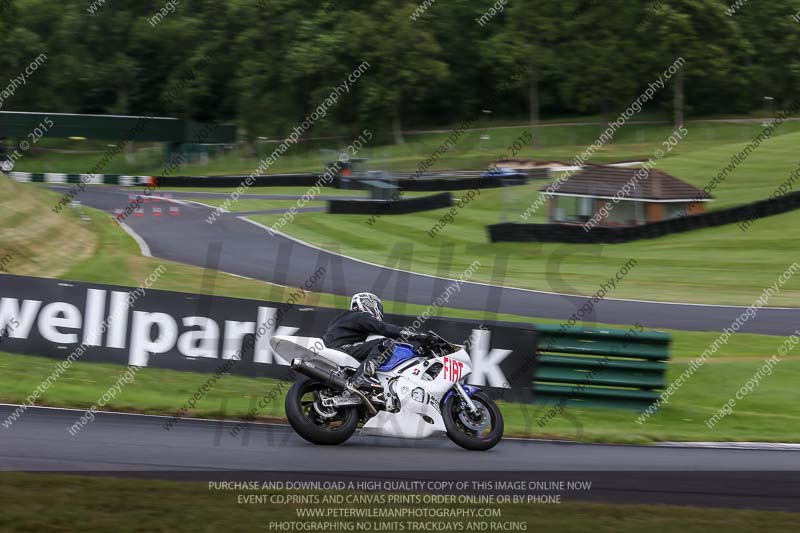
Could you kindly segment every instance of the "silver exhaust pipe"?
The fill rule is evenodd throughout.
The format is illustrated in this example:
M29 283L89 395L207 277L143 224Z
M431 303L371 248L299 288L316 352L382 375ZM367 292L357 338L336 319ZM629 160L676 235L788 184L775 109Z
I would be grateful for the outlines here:
M347 387L347 381L329 369L324 369L317 366L311 361L298 358L294 358L291 363L291 368L302 374L314 379L327 386L339 390L344 391Z
M354 387L349 387L346 380L332 371L318 367L312 361L295 358L290 365L292 369L325 385L340 391L347 391L359 397L366 406L371 415L376 415L378 411L364 393Z

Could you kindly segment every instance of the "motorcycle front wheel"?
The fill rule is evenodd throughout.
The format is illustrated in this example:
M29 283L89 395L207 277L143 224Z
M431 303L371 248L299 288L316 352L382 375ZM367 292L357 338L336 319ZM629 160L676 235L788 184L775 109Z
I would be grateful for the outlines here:
M359 421L359 415L356 406L344 406L337 409L331 408L324 408L319 401L320 393L331 392L323 384L311 379L303 379L294 383L287 393L285 404L287 419L294 430L304 439L314 444L323 445L336 445L344 442L350 438L356 429Z
M504 429L504 422L500 410L491 398L483 392L478 391L471 398L477 409L477 414L472 414L459 395L454 394L449 397L442 407L442 414L448 437L454 442L465 449L483 451L491 449L501 440Z

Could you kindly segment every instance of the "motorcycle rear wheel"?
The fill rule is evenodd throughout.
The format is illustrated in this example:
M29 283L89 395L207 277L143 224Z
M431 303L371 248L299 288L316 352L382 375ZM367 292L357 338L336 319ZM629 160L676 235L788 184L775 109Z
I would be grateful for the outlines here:
M470 450L483 451L491 449L501 440L504 429L504 423L502 414L493 400L483 392L478 391L471 398L479 411L478 418L471 414L459 395L455 394L451 395L442 407L442 414L448 437L455 443L463 448Z
M340 407L336 410L330 409L322 409L318 401L319 393L327 388L323 384L311 379L303 379L294 383L287 393L285 407L287 418L293 429L304 439L314 444L321 445L338 445L349 439L356 430L359 420L359 414L356 406L348 406Z

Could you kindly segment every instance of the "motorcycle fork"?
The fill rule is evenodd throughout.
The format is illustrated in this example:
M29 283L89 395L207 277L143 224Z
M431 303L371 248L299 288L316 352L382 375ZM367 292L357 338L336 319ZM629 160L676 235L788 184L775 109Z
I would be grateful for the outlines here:
M478 410L474 403L468 395L460 383L455 383L455 387L462 400L467 406L469 410L472 415L477 416L478 414Z

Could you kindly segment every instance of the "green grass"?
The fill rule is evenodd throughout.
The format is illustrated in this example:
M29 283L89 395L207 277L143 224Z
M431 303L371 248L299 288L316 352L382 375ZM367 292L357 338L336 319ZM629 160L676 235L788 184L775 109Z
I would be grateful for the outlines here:
M557 438L601 442L645 443L668 440L698 440L799 442L800 408L794 400L800 372L800 359L783 360L771 376L763 380L759 388L740 402L733 413L711 429L704 424L753 374L763 363L761 359L708 363L691 378L664 408L641 425L636 423L637 413L629 410L572 407L546 423L538 424L550 408L546 405L527 405L499 401L504 414L506 435L539 438ZM145 368L103 409L154 414L176 414L209 377L205 374L150 368ZM278 397L259 413L260 419L284 419L284 394L288 386L277 387L278 380L230 375L218 382L187 416L241 419L271 390L281 391ZM78 361L41 396L38 404L89 409L116 381L125 369L118 365ZM56 361L50 358L0 353L0 402L21 403L53 371ZM684 362L669 365L669 381L674 380L686 366Z
M277 187L272 187L262 186L248 188L245 194L240 195L242 199L247 199L247 195L256 194L285 195L289 195L299 197L308 192L310 187L295 186ZM183 193L190 192L217 193L227 195L233 192L238 186L240 182L236 182L235 186L227 187L177 187L171 188L167 187L158 189L158 194L164 193L177 192ZM358 190L338 189L331 187L325 187L321 189L320 195L329 196L366 196L366 192Z
M66 209L59 215L50 210L59 200L60 195L13 182L0 175L0 260L4 271L24 275L57 276L63 274L71 263L91 257L92 251L97 245L96 235L86 227L72 209Z
M507 259L502 285L591 297L632 258L637 264L607 297L618 298L749 306L791 265L800 258L797 253L800 239L787 229L800 225L800 213L792 212L760 220L746 234L734 225L617 245L579 245L544 243L487 243L485 224L497 221L494 208L480 209L483 198L457 215L457 223L446 227L432 239L427 233L447 211L438 210L399 216L383 216L372 229L367 224L368 216L300 213L282 231L307 242L351 256L380 264L389 264L388 258L401 252L397 245L411 246L399 268L430 274L441 272L439 260L443 244L453 245L454 255L448 271L455 278L477 259L482 264L471 280L491 283L496 265L503 265L498 258ZM800 295L800 280L792 279L769 302L769 306L796 306ZM279 215L255 215L249 218L268 226L276 222Z
M288 210L292 207L297 207L297 200L278 200L256 199L241 199L234 203L228 202L226 208L231 212L239 212L277 209ZM196 198L190 200L214 207L225 205L226 199L220 199ZM327 203L323 201L312 201L304 204L302 207L323 207Z
M208 378L207 374L174 371L152 368L142 368L136 375L135 381L125 386L121 393L103 409L105 410L160 414L176 414ZM127 369L123 366L111 364L82 362L78 361L56 382L47 391L40 401L40 405L80 408L90 408ZM242 418L251 407L251 401L256 402L277 384L278 380L250 378L234 375L229 375L220 381L189 415L210 418ZM53 371L56 360L42 357L0 353L0 398L5 402L22 403L35 387ZM283 418L283 399L272 403L261 415L265 418Z
M270 522L302 520L307 523L314 519L297 518L298 504L261 503L257 504L240 504L237 499L239 494L290 494L276 491L231 491L210 489L207 483L23 473L2 473L0 477L0 498L14 503L0 507L0 521L6 531L27 532L73 532L78 524L82 532L172 532L177 531L212 532L224 530L239 531L271 531ZM650 505L576 503L568 501L557 505L529 504L503 504L486 506L501 509L501 519L472 519L478 522L524 522L528 531L557 531L567 533L638 533L643 530L686 533L724 530L728 533L747 533L763 529L765 524L777 531L796 530L797 514L780 512ZM431 518L427 524L461 523L466 527L467 519L447 519ZM395 505L369 505L370 508L409 508L411 504ZM458 508L450 504L422 504L427 508ZM373 530L378 530L378 519L372 519ZM404 531L413 531L411 524L405 524ZM352 519L335 519L352 523Z
M346 254L384 265L398 244L412 245L411 256L403 268L430 274L440 271L438 262L443 245L455 246L451 274L457 275L477 258L484 266L475 273L474 280L490 282L497 257L509 258L503 284L530 289L591 295L629 259L634 258L638 264L608 297L720 304L749 305L793 263L799 259L800 236L786 229L800 225L800 212L795 211L757 221L744 233L736 224L618 245L577 245L554 243L489 243L486 226L504 219L521 222L520 213L537 198L541 184L504 189L484 190L476 200L457 212L454 221L433 237L426 233L443 218L447 211L442 209L399 216L384 216L370 226L368 216L301 213L283 230L295 237L328 248L337 247ZM796 148L800 133L775 136L755 151L715 192L718 206L728 206L767 197L797 166ZM663 168L702 188L744 144L734 144L706 150L694 150L664 160ZM768 304L772 306L795 306L800 296L800 281L792 279ZM270 226L278 217L264 214L253 219ZM542 221L545 208L532 221Z
M595 442L640 443L668 441L739 441L800 442L800 409L792 399L800 373L800 361L796 358L783 360L754 392L737 402L734 412L709 429L705 424L753 375L764 363L764 359L707 363L690 378L658 413L644 420L641 424L637 423L638 414L626 410L572 406L563 414L548 421L549 407L542 405L505 404L501 406L507 424L514 428L523 428L520 434L539 438L553 438ZM689 365L680 363L671 363L668 372L668 383L672 383Z
M436 169L484 169L491 162L510 153L505 150L528 128L524 126L491 129L488 141L480 139L485 129L470 132L462 136L456 145L441 158ZM598 119L597 125L541 125L537 130L538 144L525 147L518 156L547 160L571 160L597 139L602 130ZM420 162L431 156L450 134L448 127L443 127L444 133L423 133L408 135L406 144L389 146L366 146L357 156L368 158L370 169L396 171L415 170ZM593 162L607 162L649 157L674 130L669 124L643 124L632 122L618 130L613 141L594 154ZM762 128L757 124L720 123L696 120L688 122L692 142L679 144L676 154L705 150L722 144L745 141L754 137ZM222 156L210 160L207 165L189 164L181 167L180 173L186 175L249 174L258 166L259 159L268 156L275 148L276 144L261 144L258 157L247 157L245 148L240 146ZM101 159L102 154L31 153L17 163L18 171L86 173ZM335 149L340 144L332 140L304 142L292 147L270 167L270 173L322 171L324 162L332 160L330 156L320 156L319 149ZM162 150L151 149L134 151L129 157L119 155L103 171L109 173L154 175L163 173L164 163ZM800 131L800 123L788 122L783 124L775 135ZM71 147L103 151L106 143L86 142ZM575 123L587 119L575 117ZM56 140L44 140L43 146ZM599 117L587 117L593 121Z
M711 192L716 199L708 205L712 209L720 209L768 198L798 167L799 159L796 149L800 134L796 132L788 134L785 131L757 147L733 173L728 172L726 180ZM701 189L709 184L710 180L723 170L733 156L743 150L752 137L736 143L706 146L701 149L696 146L695 131L691 129L689 135L684 142L691 145L691 150L682 152L680 156L665 158L659 167ZM795 191L800 188L795 182Z

